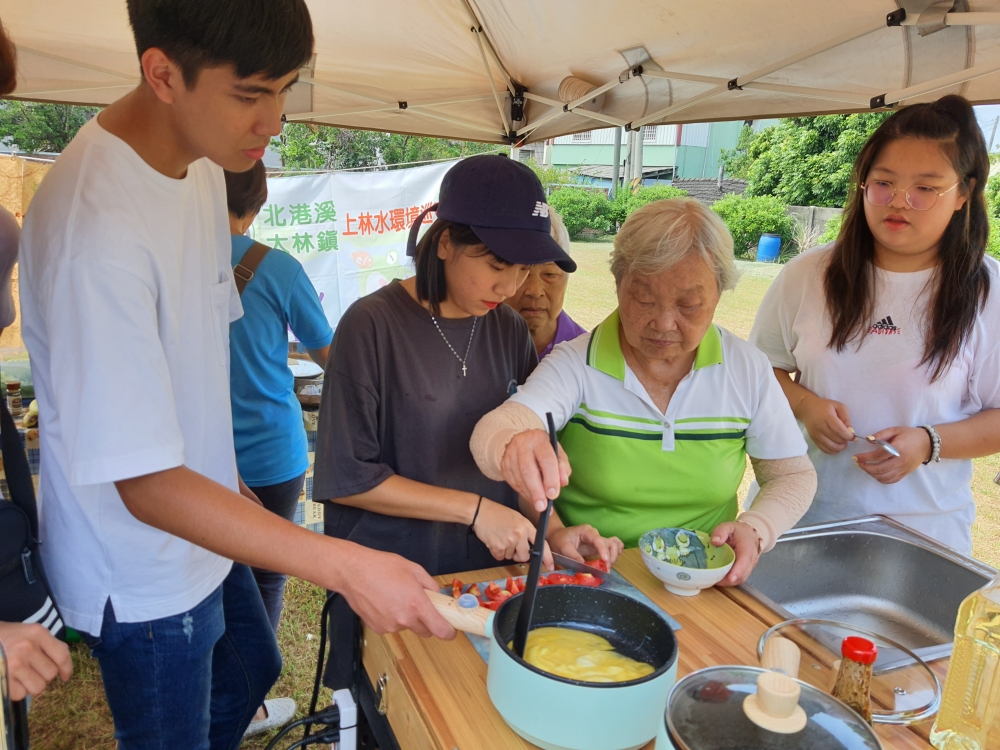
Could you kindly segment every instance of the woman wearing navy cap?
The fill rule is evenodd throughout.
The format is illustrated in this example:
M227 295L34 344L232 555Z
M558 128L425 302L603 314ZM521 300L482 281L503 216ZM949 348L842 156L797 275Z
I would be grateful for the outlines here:
M433 576L484 568L505 560L527 561L536 528L519 510L517 494L505 483L488 479L478 470L468 445L476 421L506 400L537 366L537 356L524 319L502 302L516 292L531 265L554 261L568 272L577 266L552 238L543 188L529 168L502 156L476 156L457 163L442 181L436 220L416 244L421 215L411 229L408 253L415 258L416 276L393 283L351 305L336 330L326 373L317 441L314 497L328 500L325 524L327 534L398 554L424 566ZM550 548L575 558L594 553L611 564L622 547L617 539L602 539L592 527L580 526L549 533L544 562L551 568ZM353 628L345 605L333 616L334 652L326 684L337 689L351 684L350 640Z

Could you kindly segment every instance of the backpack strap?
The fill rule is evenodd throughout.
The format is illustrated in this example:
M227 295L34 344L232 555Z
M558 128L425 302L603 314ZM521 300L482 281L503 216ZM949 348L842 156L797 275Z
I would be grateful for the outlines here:
M240 261L233 269L234 276L239 295L242 296L244 290L248 283L252 280L259 265L271 248L259 242L254 242L246 252Z
M23 511L29 522L32 538L39 539L38 517L33 483L25 450L14 421L9 411L5 400L0 399L0 445L2 449L5 476L11 501Z

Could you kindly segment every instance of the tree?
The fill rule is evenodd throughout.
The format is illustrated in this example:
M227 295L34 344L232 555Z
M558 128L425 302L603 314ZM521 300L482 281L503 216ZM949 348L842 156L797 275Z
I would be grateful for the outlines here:
M862 147L873 132L892 113L878 112L783 119L779 123L753 135L748 127L742 131L737 147L722 154L728 174L747 179L747 196L774 195L785 204L842 207L846 201L852 166Z
M16 101L0 101L0 141L15 146L18 150L31 153L40 152L62 152L83 125L98 112L99 108L52 104L44 104Z
M407 135L346 129L300 123L287 123L280 136L272 140L272 146L281 156L283 166L290 169L344 169L380 166L390 168L394 165L439 159L457 158L478 153L494 152L503 147L492 144L483 144Z

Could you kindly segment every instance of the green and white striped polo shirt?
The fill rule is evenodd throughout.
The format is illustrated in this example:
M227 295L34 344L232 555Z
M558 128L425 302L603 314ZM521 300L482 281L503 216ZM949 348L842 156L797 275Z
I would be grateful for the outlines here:
M631 548L645 530L662 527L684 527L711 532L718 523L734 519L738 513L737 492L745 470L745 455L763 459L782 459L806 454L805 442L766 357L752 345L713 324L699 345L692 371L678 384L665 413L661 414L625 360L620 343L619 315L617 309L591 333L555 347L511 399L529 407L544 421L546 412L552 412L572 467L571 483L563 489L555 507L566 525L592 524L605 536L618 536Z

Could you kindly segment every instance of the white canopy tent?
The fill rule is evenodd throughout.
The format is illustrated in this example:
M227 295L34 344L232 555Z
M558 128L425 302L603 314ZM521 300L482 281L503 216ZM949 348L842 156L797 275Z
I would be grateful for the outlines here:
M836 0L701 0L689 4L670 0L434 0L309 0L317 39L316 54L287 101L286 117L293 121L499 143L530 142L600 127L729 120L854 111L931 100L947 93L961 93L975 103L1000 102L1000 0ZM138 67L123 0L0 0L0 16L19 49L19 84L14 99L104 105L120 97L138 82Z

